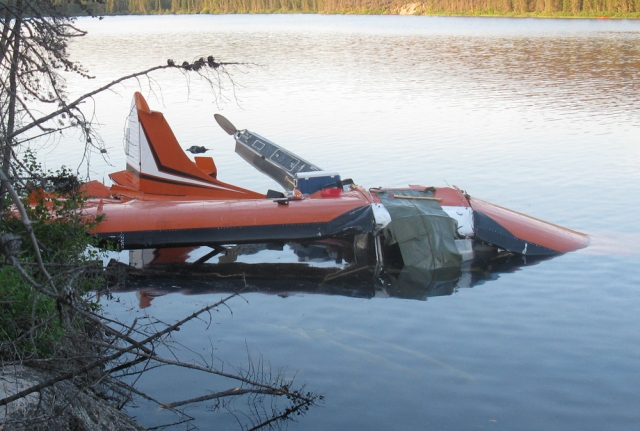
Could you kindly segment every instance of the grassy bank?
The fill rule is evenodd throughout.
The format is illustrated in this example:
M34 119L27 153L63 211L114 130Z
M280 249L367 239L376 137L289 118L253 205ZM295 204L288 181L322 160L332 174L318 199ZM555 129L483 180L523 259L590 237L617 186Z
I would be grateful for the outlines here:
M95 4L94 9L101 14L110 15L137 14L181 14L294 13L347 14L384 14L407 15L457 16L490 16L552 18L597 18L636 19L640 18L640 0L430 0L424 1L404 0L106 0L104 4Z

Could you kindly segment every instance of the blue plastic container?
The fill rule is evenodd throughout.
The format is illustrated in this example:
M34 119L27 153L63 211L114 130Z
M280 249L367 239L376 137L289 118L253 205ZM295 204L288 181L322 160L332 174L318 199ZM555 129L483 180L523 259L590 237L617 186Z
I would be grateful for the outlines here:
M300 172L295 175L294 182L295 186L301 193L309 195L318 191L327 186L335 186L341 179L339 174L335 173L330 173L322 171L313 171L311 172Z

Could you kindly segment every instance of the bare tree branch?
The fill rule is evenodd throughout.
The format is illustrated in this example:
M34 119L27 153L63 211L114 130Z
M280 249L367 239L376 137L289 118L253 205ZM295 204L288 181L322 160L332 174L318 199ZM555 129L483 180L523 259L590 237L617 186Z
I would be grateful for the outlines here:
M178 66L170 60L167 65L155 66L140 72L133 73L115 80L99 88L81 96L72 102L66 104L61 108L15 131L6 137L11 138L24 133L34 127L44 123L61 114L66 113L75 108L87 99L92 97L97 94L109 89L116 85L128 80L148 75L155 71L167 69L179 69L184 71L188 71L192 70L197 71L205 64L201 59L193 63L184 62L182 65ZM230 62L226 62L218 63L214 61L212 56L211 61L207 61L207 65L211 63L211 67L216 69L220 67L231 65L242 65L246 63Z
M11 402L52 385L58 382L78 376L113 360L121 356L125 353L141 348L146 344L180 328L185 323L201 314L219 306L237 295L233 294L215 303L195 312L189 316L170 326L140 341L134 342L122 350L94 361L80 368L64 374L19 392L11 396L0 399L0 406L5 405Z
M257 394L280 395L284 395L285 391L274 389L260 389L238 388L233 388L227 390L186 400L163 404L163 408L174 408L189 404L226 397L243 395L246 394Z
M239 413L252 424L268 424L285 418L300 407L313 405L320 397L291 388L292 382L284 379L283 371L273 372L260 361L256 365L248 356L249 366L225 371L224 362L217 369L212 347L211 360L199 355L191 364L179 359L178 347L183 347L171 335L189 321L202 321L209 329L212 309L223 306L231 310L227 303L236 293L207 306L172 324L165 324L157 320L125 324L101 315L97 301L86 291L107 285L108 272L90 260L86 233L95 221L82 215L83 197L77 192L78 178L63 167L56 175L41 172L34 156L21 161L16 158L22 150L29 155L29 144L54 132L75 129L84 140L84 164L94 149L102 149L103 144L95 128L95 114L88 103L97 95L129 80L147 79L152 88L155 84L152 73L167 69L180 71L189 81L194 73L209 84L217 100L223 100L223 88L228 79L234 91L235 84L226 67L247 64L216 61L213 56L177 63L172 61L121 77L70 101L65 79L70 73L90 79L88 71L72 60L67 49L70 40L87 34L74 25L74 18L65 14L59 0L0 0L0 212L0 256L0 273L19 279L13 286L24 290L27 304L19 325L11 319L1 326L0 361L46 368L55 376L0 400L0 407L69 379L82 391L91 391L121 407L135 396L150 401L178 415L179 423L193 420L177 407L213 399L218 406L230 406L235 395L256 404L244 407L247 413ZM121 380L126 375L137 381L145 372L161 366L183 368L234 381L224 386L240 386L187 400L161 402ZM271 406L291 404L284 412L273 407L273 415L265 414L264 399L271 400ZM71 0L73 4L88 12L92 3L87 0ZM40 354L43 333L51 338L46 341L47 354ZM51 416L44 414L29 419L45 420ZM16 305L2 296L0 304ZM59 245L71 238L67 249ZM50 193L52 184L59 190Z

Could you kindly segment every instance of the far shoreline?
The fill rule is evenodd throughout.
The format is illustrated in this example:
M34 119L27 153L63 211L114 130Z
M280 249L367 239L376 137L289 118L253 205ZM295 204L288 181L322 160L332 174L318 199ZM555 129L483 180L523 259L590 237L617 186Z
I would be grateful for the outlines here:
M156 16L179 15L349 15L372 16L414 16L437 17L474 18L501 18L542 19L567 19L572 20L576 19L593 20L640 20L640 12L622 16L614 15L609 16L605 15L601 16L567 15L555 14L550 15L530 14L515 14L511 15L503 14L438 14L434 13L416 14L408 14L385 12L378 13L376 12L316 12L294 11L249 11L227 12L181 12L135 13L97 14L101 16Z
M489 9L448 11L443 9L428 9L425 3L409 3L392 7L375 8L331 9L315 10L262 8L258 7L233 9L211 9L207 8L187 10L181 9L176 10L144 11L117 11L110 13L102 8L94 10L96 16L142 16L165 15L260 15L283 14L295 15L302 14L307 15L311 14L320 15L372 15L452 17L509 18L566 19L609 20L640 20L640 10L636 12L590 11L572 12L562 11L548 12L534 11L520 12ZM76 16L85 16L85 13L72 14Z

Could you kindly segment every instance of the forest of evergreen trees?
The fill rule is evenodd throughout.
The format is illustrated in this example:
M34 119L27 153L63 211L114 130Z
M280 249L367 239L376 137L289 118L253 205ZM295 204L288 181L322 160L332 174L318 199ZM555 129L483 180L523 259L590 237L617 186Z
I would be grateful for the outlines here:
M524 16L640 17L640 0L105 0L103 4L96 4L96 12L109 15L124 14L207 13L362 13L395 14L444 15L491 15ZM59 0L64 3L70 3L70 0Z

